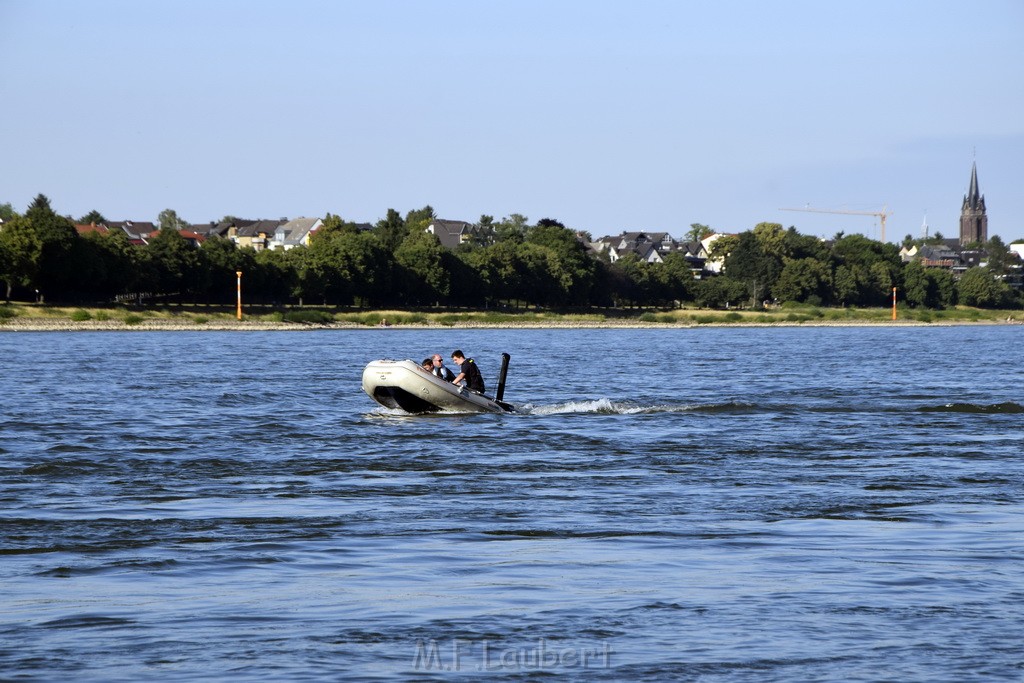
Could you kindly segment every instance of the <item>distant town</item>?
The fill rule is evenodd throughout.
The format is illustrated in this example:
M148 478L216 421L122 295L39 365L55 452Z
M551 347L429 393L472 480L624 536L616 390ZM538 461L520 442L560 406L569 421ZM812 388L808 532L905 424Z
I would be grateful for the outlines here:
M768 221L741 233L723 233L696 222L678 238L665 231L636 230L598 237L550 217L533 222L517 213L499 220L485 215L475 221L440 219L429 205L402 215L392 209L376 223L349 222L337 215L266 220L226 217L216 222L190 225L168 208L155 221L109 220L96 210L76 220L56 214L45 195L39 195L22 215L9 204L0 205L0 276L7 301L158 304L163 303L229 304L243 278L248 301L280 306L532 308L645 307L755 308L793 303L817 306L886 306L896 293L904 305L938 309L961 305L989 308L1024 308L1024 238L1007 244L989 232L987 212L975 165L963 200L958 238L935 235L906 236L900 245L842 232L826 240Z

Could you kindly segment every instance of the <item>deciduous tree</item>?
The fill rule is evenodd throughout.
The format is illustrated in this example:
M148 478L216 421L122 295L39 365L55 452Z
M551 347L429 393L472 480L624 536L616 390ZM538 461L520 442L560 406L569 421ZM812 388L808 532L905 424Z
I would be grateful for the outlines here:
M0 276L6 284L5 300L10 301L14 287L36 287L42 251L42 241L27 218L17 217L5 222L0 230Z
M444 266L443 259L443 248L435 235L422 231L409 233L395 252L395 260L399 268L398 292L404 302L414 304L435 303L450 296L450 277Z
M1009 303L1012 295L1009 287L1004 283L996 279L987 268L974 267L969 269L961 275L957 285L959 303L964 305L985 308L997 308Z
M818 305L827 300L831 292L831 274L826 263L813 258L803 258L788 261L783 268L773 289L773 294L783 301L790 301Z

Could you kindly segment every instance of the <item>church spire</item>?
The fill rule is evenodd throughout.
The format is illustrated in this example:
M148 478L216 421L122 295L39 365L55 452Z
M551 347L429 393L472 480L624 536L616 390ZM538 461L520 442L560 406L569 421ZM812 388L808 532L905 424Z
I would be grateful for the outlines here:
M965 199L965 207L969 208L972 210L984 209L984 197L980 194L979 189L977 175L976 162L972 164L971 180L968 193Z
M968 191L963 200L960 227L960 244L965 245L975 243L983 243L987 241L987 219L984 195L980 194L977 176L976 161L972 165L971 179Z

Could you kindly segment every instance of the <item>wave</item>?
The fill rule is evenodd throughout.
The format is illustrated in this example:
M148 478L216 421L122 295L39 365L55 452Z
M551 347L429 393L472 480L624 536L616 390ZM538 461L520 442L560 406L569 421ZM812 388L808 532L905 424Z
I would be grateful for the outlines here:
M962 403L958 402L945 404L936 406L924 406L918 409L921 412L990 414L1017 414L1024 413L1024 407L1023 405L1010 401L1000 403L984 405L985 404Z
M718 404L661 404L647 405L628 402L613 401L607 398L593 400L571 401L557 404L536 406L529 404L519 407L519 412L534 415L579 414L631 415L642 414L677 413L724 413L747 412L757 410L755 405L742 402L729 402Z
M43 628L64 629L69 628L121 628L133 626L137 623L134 619L91 614L81 614L68 617L52 620L38 624Z

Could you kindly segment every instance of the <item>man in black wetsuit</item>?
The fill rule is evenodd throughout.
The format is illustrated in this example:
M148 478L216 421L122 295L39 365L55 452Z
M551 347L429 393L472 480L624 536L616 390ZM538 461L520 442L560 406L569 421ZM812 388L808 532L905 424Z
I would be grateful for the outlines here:
M484 380L474 360L470 358L466 358L461 350L456 350L452 352L451 357L454 363L460 367L460 372L452 382L457 384L464 379L469 390L482 394L485 390Z

